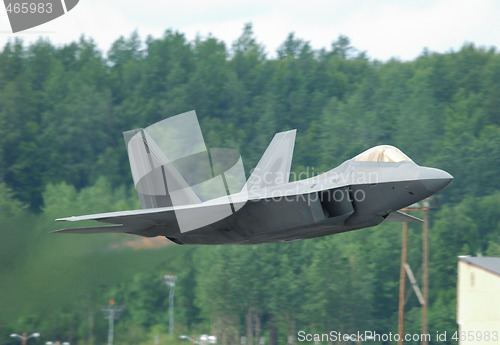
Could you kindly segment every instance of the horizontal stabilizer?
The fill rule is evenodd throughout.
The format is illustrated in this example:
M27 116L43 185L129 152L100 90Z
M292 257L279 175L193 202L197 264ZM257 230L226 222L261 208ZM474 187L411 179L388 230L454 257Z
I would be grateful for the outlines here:
M62 233L81 234L85 234L108 233L126 233L127 229L122 225L110 225L106 226L89 227L83 228L78 228L62 229L53 231L50 233Z
M394 211L396 212L392 212L386 217L385 221L397 222L423 222L423 220L421 219L399 211Z

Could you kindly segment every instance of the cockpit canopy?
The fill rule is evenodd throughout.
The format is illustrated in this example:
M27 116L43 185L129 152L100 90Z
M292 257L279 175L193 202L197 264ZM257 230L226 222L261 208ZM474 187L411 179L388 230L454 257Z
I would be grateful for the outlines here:
M380 145L369 149L365 151L353 158L354 161L363 162L387 162L396 163L400 162L407 161L411 162L412 160L396 147L388 145Z

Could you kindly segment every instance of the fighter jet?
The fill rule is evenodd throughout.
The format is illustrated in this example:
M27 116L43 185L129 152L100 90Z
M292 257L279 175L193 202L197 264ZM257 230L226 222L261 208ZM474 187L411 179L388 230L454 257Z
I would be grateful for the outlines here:
M454 178L443 170L419 166L395 146L383 145L373 147L344 162L337 167L322 174L290 182L290 172L296 133L292 130L276 134L255 168L246 180L240 153L229 149L207 149L195 112L191 111L166 119L146 128L124 132L134 182L143 209L88 215L56 219L70 222L92 220L112 225L56 230L57 233L91 234L100 233L126 233L148 237L163 236L176 244L258 244L291 241L319 237L375 226L385 221L413 222L420 220L399 210L443 190Z

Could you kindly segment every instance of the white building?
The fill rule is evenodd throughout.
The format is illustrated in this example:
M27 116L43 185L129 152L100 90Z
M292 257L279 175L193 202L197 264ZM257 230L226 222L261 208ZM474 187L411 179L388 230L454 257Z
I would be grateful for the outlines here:
M459 345L500 344L500 258L492 257L480 257L460 256L458 263L457 306L457 321L459 328Z

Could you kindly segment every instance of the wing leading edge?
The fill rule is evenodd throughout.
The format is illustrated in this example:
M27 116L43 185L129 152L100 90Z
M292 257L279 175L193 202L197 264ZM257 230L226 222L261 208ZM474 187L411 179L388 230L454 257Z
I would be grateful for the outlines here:
M161 235L165 235L169 233L175 233L176 229L178 230L176 219L173 207L165 207L167 208L148 209L124 211L77 216L56 219L56 221L65 221L69 222L86 221L96 221L114 225L108 225L91 227L75 228L67 228L53 231L53 233L91 234L100 233L126 233L149 237Z
M181 231L179 220L184 214L191 215L197 215L197 219L201 222L198 228L211 224L205 220L216 217L216 221L225 217L218 217L221 211L221 206L229 206L227 198L220 198L220 199L193 205L185 205L152 209L147 209L124 211L69 217L56 219L56 221L65 221L69 222L86 221L91 220L114 225L79 228L69 228L57 230L52 232L59 233L72 233L83 234L106 233L125 233L138 235L147 237L162 236L176 236L185 231ZM198 221L194 218L193 222Z

